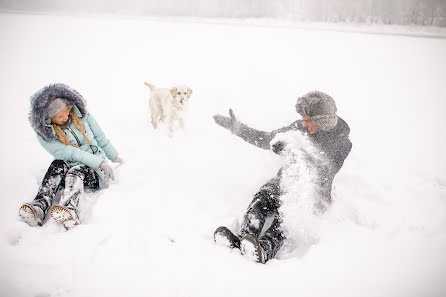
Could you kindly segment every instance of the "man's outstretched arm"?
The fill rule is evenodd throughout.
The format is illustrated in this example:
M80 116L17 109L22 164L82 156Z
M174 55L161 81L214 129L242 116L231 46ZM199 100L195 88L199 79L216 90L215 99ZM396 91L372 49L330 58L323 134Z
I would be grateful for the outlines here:
M229 130L234 134L238 136L247 142L251 144L266 150L270 150L270 141L274 138L276 134L292 130L301 130L303 129L301 121L296 121L288 126L269 132L262 131L251 128L248 126L237 120L231 108L229 111L229 118L221 115L214 115L214 119L217 124Z

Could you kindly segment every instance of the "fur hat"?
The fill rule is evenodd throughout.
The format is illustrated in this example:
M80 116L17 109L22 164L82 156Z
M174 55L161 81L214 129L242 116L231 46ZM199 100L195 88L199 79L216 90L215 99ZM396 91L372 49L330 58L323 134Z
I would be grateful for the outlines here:
M65 102L60 98L55 98L49 105L47 108L47 114L48 118L52 118L54 116L66 106L67 106Z
M297 99L296 110L300 115L305 116L310 118L319 126L322 131L328 131L336 127L338 120L336 113L337 110L335 102L331 96L322 92L318 91L313 91Z

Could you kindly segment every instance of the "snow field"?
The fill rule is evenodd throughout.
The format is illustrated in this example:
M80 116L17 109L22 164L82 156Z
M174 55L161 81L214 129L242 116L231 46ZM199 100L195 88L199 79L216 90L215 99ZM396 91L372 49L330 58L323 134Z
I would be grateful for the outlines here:
M3 190L0 218L0 290L2 296L241 296L245 295L264 296L421 296L440 297L446 294L443 278L446 271L446 177L444 173L446 143L441 131L445 124L446 40L281 28L143 19L128 19L0 14L0 62L1 126L3 131L1 186ZM269 130L287 125L296 119L294 107L296 97L316 89L327 92L336 100L339 113L350 125L353 150L335 180L333 195L335 203L326 215L305 226L302 235L305 239L292 250L287 250L265 265L257 265L242 257L239 252L214 245L212 235L217 226L236 227L252 197L261 185L274 175L284 161L280 157L249 145L213 123L212 114L226 114L231 106L240 120L255 128ZM50 218L42 228L32 228L18 220L18 210L22 202L32 201L52 157L40 147L28 122L29 96L45 84L62 81L77 90L87 99L87 106L127 163L113 166L117 180L107 190L85 194L81 201L81 225L67 232ZM170 140L165 126L156 131L149 125L148 106L149 91L144 80L166 88L178 82L189 84L193 90L185 130Z

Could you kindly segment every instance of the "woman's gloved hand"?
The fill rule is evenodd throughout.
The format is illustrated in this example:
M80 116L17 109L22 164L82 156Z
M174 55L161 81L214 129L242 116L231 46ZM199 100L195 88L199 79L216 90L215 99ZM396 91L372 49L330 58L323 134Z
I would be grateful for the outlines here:
M114 163L124 164L125 163L124 159L123 159L118 156L111 161Z
M113 171L111 167L106 163L102 163L100 167L100 168L104 173L104 187L107 188L108 188L110 183L110 179L114 181L115 179Z

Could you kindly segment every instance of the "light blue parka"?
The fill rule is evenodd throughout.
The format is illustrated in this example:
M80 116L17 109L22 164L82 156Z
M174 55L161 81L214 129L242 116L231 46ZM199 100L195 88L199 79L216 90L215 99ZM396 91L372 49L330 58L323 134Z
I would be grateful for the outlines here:
M78 92L63 84L54 84L43 88L34 94L31 98L31 109L29 117L32 126L37 134L37 137L42 147L57 159L66 161L70 166L85 165L90 167L95 170L99 177L99 187L103 188L104 173L99 168L100 164L108 159L113 160L119 155L100 127L93 116L86 111L86 102ZM81 120L85 130L85 133L90 140L91 144L87 141L83 135L72 122L68 127L62 129L68 137L69 142L80 147L75 147L70 145L66 145L59 140L47 116L47 106L56 98L61 98L67 105L72 106L72 110Z

